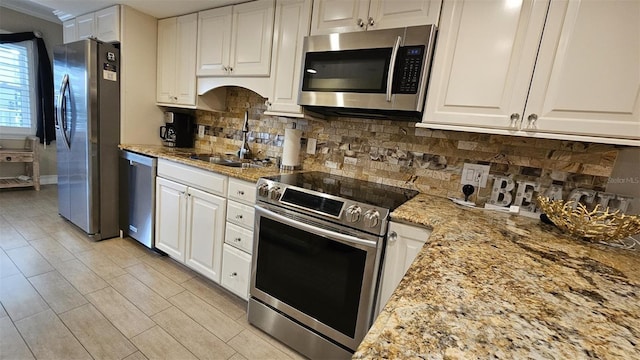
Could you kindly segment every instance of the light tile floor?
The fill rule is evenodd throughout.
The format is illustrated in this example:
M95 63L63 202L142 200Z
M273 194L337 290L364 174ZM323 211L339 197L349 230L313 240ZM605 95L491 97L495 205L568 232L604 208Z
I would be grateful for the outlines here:
M0 190L0 359L234 359L304 359L300 355L249 324L246 319L246 302L167 257L161 256L128 238L117 238L96 242L87 237L59 216L57 212L57 187L49 184L38 192L34 190Z

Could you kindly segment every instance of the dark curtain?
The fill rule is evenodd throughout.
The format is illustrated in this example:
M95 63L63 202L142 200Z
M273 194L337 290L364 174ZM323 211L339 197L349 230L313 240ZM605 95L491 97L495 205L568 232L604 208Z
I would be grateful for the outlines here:
M0 43L11 43L34 40L37 47L37 67L36 94L37 122L37 127L36 134L39 138L41 143L50 144L55 138L54 100L53 77L51 62L46 49L43 39L32 32L21 32L23 33L4 34L0 34Z

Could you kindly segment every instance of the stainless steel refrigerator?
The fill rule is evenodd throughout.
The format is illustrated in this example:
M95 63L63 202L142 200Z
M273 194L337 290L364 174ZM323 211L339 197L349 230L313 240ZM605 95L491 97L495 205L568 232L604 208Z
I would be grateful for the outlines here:
M56 86L56 132L58 183L58 204L59 214L77 226L90 236L98 240L119 236L118 215L118 149L120 129L120 74L119 49L110 44L91 39L70 43L54 47L54 86Z

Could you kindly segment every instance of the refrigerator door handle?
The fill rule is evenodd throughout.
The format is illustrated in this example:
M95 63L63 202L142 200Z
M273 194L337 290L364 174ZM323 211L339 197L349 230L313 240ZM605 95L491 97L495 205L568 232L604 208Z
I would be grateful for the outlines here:
M68 74L65 74L62 81L59 95L58 100L58 106L56 114L56 128L61 129L67 148L70 148L70 141L67 130L68 130L66 115L66 93L69 87L69 78Z

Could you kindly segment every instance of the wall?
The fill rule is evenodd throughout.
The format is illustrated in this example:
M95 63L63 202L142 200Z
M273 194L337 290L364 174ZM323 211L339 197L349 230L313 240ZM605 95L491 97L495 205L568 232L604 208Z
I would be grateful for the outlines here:
M14 32L19 32L38 31L42 33L42 37L48 50L50 59L53 59L53 46L63 43L62 34L62 25L44 20L9 9L0 6L0 28L7 31ZM57 171L56 158L56 148L55 141L45 147L39 143L40 165L41 174L46 177L42 180L47 181L46 176L56 175ZM23 172L22 165L18 164L3 164L0 170L2 173L1 177L18 175ZM7 148L22 148L24 144L24 139L16 140L3 139L0 134L0 145Z
M240 145L242 123L244 111L249 110L249 144L256 158L281 156L284 129L296 122L297 128L303 130L303 137L317 139L315 154L301 154L303 169L318 170L413 189L440 196L462 197L460 179L463 163L467 162L491 165L491 176L506 176L516 181L530 181L540 183L542 192L552 184L561 185L565 199L571 190L579 187L605 191L621 148L613 145L448 131L415 128L414 123L350 118L332 118L325 120L313 118L297 119L264 115L264 98L246 89L229 88L227 100L227 113L196 112L197 123L205 126L205 137L196 140L196 146L200 152L237 152ZM483 205L489 198L491 187L479 191L477 202Z

